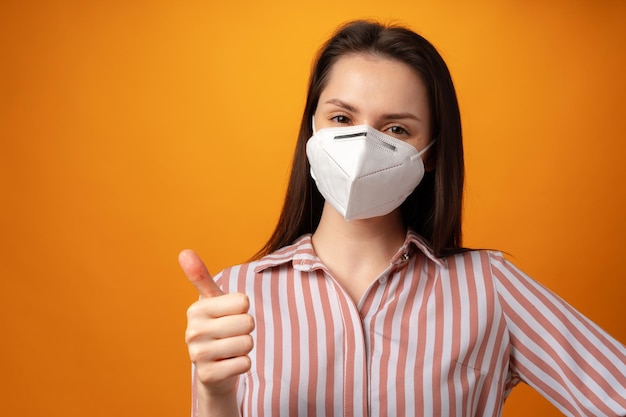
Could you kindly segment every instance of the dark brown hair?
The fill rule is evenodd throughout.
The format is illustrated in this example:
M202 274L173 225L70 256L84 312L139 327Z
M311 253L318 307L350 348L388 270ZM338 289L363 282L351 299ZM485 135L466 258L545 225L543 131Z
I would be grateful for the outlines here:
M310 77L306 102L295 151L290 179L283 208L276 229L264 247L257 253L256 257L263 256L291 243L302 234L315 232L320 220L324 201L309 173L310 168L306 154L306 143L312 134L312 120L322 91L327 84L330 71L339 58L347 54L362 53L398 60L408 65L418 73L428 90L431 118L432 139L437 141L431 150L435 163L435 169L425 175L420 184L400 207L405 226L414 230L426 240L436 255L440 257L463 250L461 244L461 226L464 167L460 114L454 86L448 69L444 61L433 45L421 36L404 27L391 25L387 26L372 21L353 21L339 28L335 33L322 47L314 63Z

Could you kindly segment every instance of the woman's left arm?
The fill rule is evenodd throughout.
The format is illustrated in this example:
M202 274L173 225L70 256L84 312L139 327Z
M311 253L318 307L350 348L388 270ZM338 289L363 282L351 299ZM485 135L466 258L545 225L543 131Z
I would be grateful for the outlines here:
M529 277L498 253L491 253L492 273L511 339L511 354L510 367L512 372L539 392L568 416L626 416L626 347L620 343L552 292Z

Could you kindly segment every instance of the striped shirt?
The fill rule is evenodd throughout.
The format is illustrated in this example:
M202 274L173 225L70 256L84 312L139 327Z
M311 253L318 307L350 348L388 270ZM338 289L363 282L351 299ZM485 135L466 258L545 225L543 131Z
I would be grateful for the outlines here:
M310 235L302 236L293 244L254 262L226 269L216 276L216 281L225 291L246 293L250 299L250 313L257 323L252 335L255 346L251 354L252 368L238 380L238 398L243 416L500 416L506 396L521 380L532 386L567 416L626 416L626 348L554 294L528 277L497 252L472 251L442 259L436 258L417 234L409 231L404 245L392 259L388 268L373 282L357 306L314 253Z

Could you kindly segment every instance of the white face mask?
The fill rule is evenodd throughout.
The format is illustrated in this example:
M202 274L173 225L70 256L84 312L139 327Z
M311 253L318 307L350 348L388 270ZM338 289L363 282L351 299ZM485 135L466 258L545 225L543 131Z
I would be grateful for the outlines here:
M306 151L311 168L311 175L323 197L347 220L363 219L386 215L401 205L422 180L424 173L424 165L421 157L434 141L418 152L412 145L377 130L367 125L319 129L307 142Z

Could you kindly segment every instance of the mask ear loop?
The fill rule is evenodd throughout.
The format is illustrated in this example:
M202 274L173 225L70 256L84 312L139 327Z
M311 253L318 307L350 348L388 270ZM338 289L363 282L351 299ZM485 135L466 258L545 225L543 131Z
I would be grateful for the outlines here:
M309 229L310 233L314 233L313 226L313 201L312 185L310 179L309 182L309 188L308 192L309 196L308 195L309 203Z
M412 157L411 158L412 160L417 158L421 158L422 155L437 142L437 140L433 140L425 147L415 155Z
M308 182L309 186L308 187L309 210L309 227L310 233L314 233L313 226L313 196L312 189L313 185L310 176L310 167L309 165ZM311 117L311 123L313 134L314 136L316 133L314 115L314 113Z

